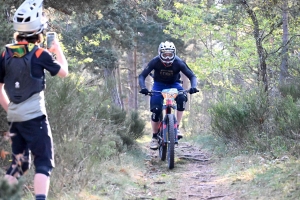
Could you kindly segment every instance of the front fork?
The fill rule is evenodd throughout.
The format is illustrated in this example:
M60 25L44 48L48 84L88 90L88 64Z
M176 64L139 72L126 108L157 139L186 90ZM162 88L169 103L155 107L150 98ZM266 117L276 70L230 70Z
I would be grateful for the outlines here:
M166 121L167 119L165 118L162 123L163 133L163 137L162 135L164 143L167 143L168 141L168 129ZM173 126L174 130L175 140L175 144L178 144L177 128L177 120L174 116L174 128Z

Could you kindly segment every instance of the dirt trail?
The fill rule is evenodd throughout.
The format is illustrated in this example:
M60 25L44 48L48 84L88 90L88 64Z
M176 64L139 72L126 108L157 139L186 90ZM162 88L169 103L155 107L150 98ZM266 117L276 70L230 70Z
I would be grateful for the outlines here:
M229 192L227 186L222 182L222 178L213 173L212 164L215 162L209 154L201 151L199 148L186 142L183 142L178 145L175 150L176 154L175 169L169 170L167 166L167 161L161 161L158 154L158 151L149 150L149 146L146 145L145 150L147 151L149 158L145 160L147 171L145 172L143 177L145 181L144 192L135 195L140 197L136 199L182 200L202 200L221 199L223 200L236 199L234 194Z

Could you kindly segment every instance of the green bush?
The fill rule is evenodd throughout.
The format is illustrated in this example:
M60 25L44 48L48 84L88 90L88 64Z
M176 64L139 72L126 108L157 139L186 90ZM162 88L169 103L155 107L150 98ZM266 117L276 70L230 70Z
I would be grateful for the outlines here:
M274 151L280 149L287 150L291 152L294 156L300 156L300 127L300 101L299 99L295 101L291 95L287 95L286 97L277 98L274 104L273 109L274 123L273 130L272 134L273 134L272 138L280 138L276 140L278 146L272 146Z
M144 134L144 130L145 124L144 120L140 118L138 112L133 111L133 112L130 113L130 117L128 117L125 123L124 129L122 129L118 130L117 134L121 137L124 143L125 144L129 146L133 144L135 140L141 138Z
M0 200L20 200L21 198L23 183L22 178L18 183L18 184L11 186L13 185L8 184L8 183L5 179L1 178L0 181Z
M209 110L211 118L211 124L213 132L215 133L227 142L240 145L243 145L243 148L258 151L269 151L275 156L287 151L290 151L293 155L300 156L300 146L299 142L300 138L300 101L295 99L291 95L283 96L277 95L275 92L272 96L268 93L258 89L253 89L246 92L242 92L233 96L227 95L223 95L223 98L218 99L217 103L213 104Z
M289 82L290 83L283 84L279 86L279 90L284 97L289 96L289 94L292 98L293 96L293 100L296 100L300 98L300 80L294 79Z
M259 89L255 90L247 91L232 95L227 94L218 99L216 103L211 105L209 112L211 119L212 130L224 139L229 142L235 142L239 144L245 143L249 140L254 138L252 134L260 135L265 130L264 123L268 116L268 109L269 111L267 94L263 92Z
M227 101L223 102L219 102L212 106L210 110L211 112L210 111L212 118L212 127L214 131L223 137L227 140L232 140L241 141L244 137L249 128L248 125L249 117L250 115L249 110L246 105L237 103L230 101Z

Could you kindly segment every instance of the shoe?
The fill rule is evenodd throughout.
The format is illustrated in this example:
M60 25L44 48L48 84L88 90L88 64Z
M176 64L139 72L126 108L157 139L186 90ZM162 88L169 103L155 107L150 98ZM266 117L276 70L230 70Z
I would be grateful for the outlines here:
M177 131L177 135L178 139L179 139L183 138L183 134L178 128Z
M155 150L157 150L159 146L158 141L158 139L156 138L152 138L151 142L150 143L150 149Z

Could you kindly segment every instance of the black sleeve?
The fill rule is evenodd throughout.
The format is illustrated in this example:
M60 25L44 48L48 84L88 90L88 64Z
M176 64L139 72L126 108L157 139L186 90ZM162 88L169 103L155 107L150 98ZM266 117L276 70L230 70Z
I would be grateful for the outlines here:
M141 89L144 88L146 88L145 81L146 78L151 72L154 68L153 66L154 66L151 61L150 61L146 68L145 68L139 76L138 79L139 77L139 84Z
M59 71L61 67L60 65L55 59L52 55L51 53L46 50L44 50L41 55L37 62L45 68L51 75L51 76L55 76Z
M181 63L181 72L189 78L191 85L192 88L197 88L197 78L193 72L183 60Z

